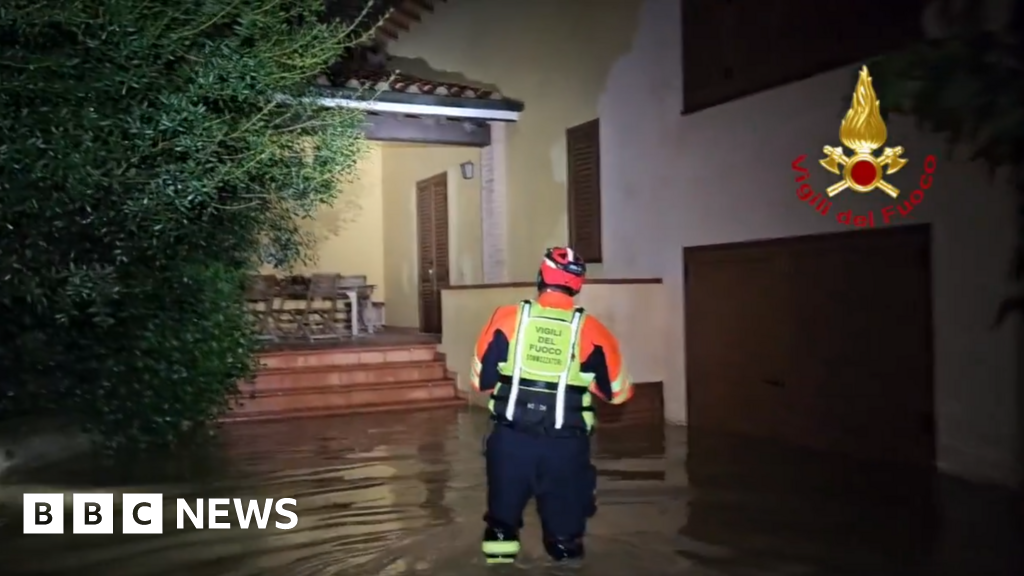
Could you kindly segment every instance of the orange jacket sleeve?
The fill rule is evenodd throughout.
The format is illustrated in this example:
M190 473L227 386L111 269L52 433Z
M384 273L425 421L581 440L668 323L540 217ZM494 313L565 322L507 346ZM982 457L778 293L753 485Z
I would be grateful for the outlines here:
M595 375L590 388L592 393L610 404L623 404L633 396L633 384L624 364L618 341L600 321L589 315L585 318L580 336L581 342L582 372Z
M472 361L471 382L477 391L486 392L494 389L498 382L498 365L508 360L509 342L516 327L519 305L510 305L498 308L482 331L474 348L474 356Z

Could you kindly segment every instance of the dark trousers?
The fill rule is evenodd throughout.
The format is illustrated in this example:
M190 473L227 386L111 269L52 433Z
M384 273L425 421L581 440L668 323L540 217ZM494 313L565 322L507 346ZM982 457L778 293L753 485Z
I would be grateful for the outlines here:
M596 471L590 461L590 439L586 436L560 438L529 434L497 423L486 442L486 453L488 488L488 511L484 521L495 527L519 530L523 523L522 514L532 496L536 499L545 539L550 540L583 538L587 521L595 512Z

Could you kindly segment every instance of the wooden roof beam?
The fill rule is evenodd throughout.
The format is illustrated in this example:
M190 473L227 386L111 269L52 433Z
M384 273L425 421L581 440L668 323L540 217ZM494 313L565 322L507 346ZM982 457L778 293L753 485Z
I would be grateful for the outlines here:
M436 2L445 0L405 0L390 12L377 31L377 35L392 40L396 40L401 32L408 31L413 24L422 21L423 12L434 12Z
M421 22L422 20L421 12L410 5L408 2L395 8L392 12L392 16L399 17L410 23L415 22Z
M366 139L373 141L432 144L465 146L482 148L491 144L490 126L484 122L449 121L442 118L433 118L402 117L391 115L377 115L369 114L365 117L363 129Z
M407 5L414 9L418 9L419 12L434 12L434 4L433 0L407 0L406 5Z
M421 19L417 14L414 18L403 12L398 9L394 9L384 21L391 23L400 28L407 31L411 25L421 21Z
M393 29L401 31L409 31L409 23L401 19L396 17L393 14L384 20L384 23Z
M398 31L393 28L387 20L380 25L376 28L375 33L376 36L382 36L387 39L393 40L397 40L398 36Z

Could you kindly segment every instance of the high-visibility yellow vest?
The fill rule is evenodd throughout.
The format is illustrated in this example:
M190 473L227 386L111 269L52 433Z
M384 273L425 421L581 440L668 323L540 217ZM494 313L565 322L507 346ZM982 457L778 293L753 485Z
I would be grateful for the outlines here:
M588 389L594 377L581 371L580 336L586 312L581 308L570 310L544 307L533 301L523 301L519 307L515 333L510 337L508 358L497 367L503 381L494 389L489 406L496 417L511 422L520 422L524 416L523 411L532 411L545 414L531 414L528 420L545 423L557 430L569 427L591 429L595 422L592 397Z

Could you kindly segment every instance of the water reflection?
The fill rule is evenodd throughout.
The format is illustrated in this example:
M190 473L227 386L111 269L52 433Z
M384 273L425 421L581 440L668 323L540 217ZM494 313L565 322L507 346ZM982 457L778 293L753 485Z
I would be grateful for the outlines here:
M230 426L212 447L183 457L105 467L85 461L5 481L1 532L0 565L6 575L181 576L309 576L431 573L458 576L495 573L478 555L484 487L481 440L489 425L480 412L444 411ZM596 445L600 511L592 524L585 566L574 568L550 566L545 559L535 514L528 514L522 560L508 570L532 574L759 575L1022 575L1020 512L1009 507L1006 495L916 473L685 430L649 428L607 429ZM300 523L295 530L175 530L175 509L165 510L166 532L158 536L21 536L20 493L42 485L60 486L65 491L163 492L174 496L296 497Z

